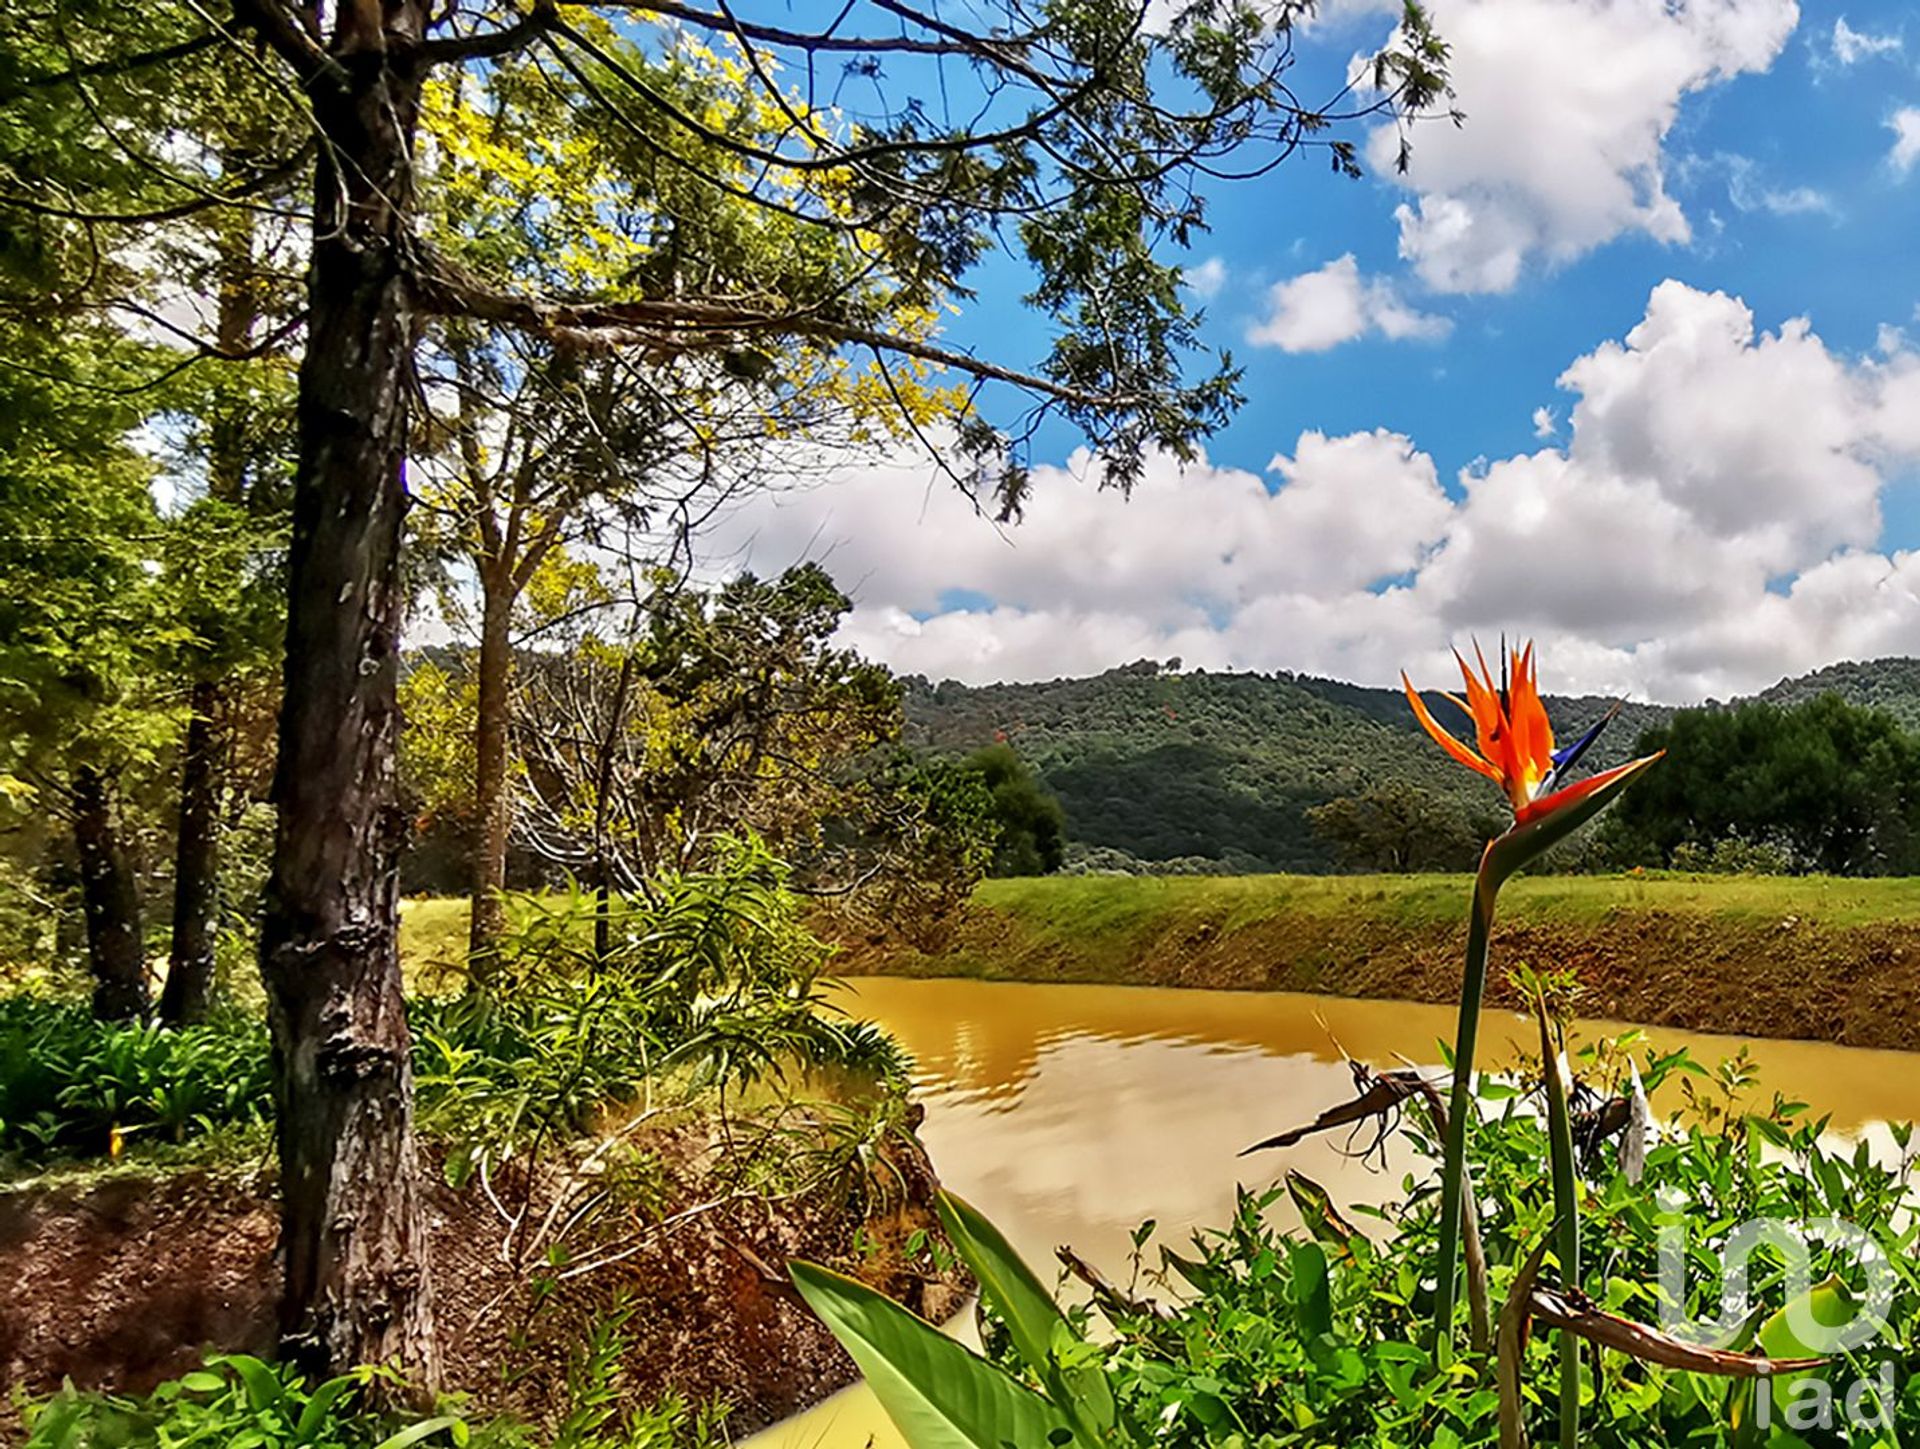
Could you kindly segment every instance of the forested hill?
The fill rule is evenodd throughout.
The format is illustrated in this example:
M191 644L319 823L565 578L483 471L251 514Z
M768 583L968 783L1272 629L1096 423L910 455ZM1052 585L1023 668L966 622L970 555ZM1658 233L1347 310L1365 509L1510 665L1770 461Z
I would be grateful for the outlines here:
M1776 704L1788 705L1802 702L1825 693L1837 693L1851 703L1880 708L1892 714L1909 730L1920 731L1920 658L1896 657L1862 663L1844 662L1795 678L1784 680L1760 694L1760 698Z
M1423 736L1399 692L1304 676L1178 672L1145 661L1089 678L978 687L911 680L907 703L910 738L943 751L972 749L1002 738L1014 745L1062 800L1072 842L1101 856L1111 850L1147 863L1197 858L1241 870L1324 870L1334 865L1333 852L1306 819L1310 808L1378 786L1413 787L1461 820L1468 836L1500 809L1493 787L1453 765ZM1879 705L1920 730L1920 660L1902 658L1837 666L1774 686L1762 697L1786 704L1833 690L1855 703ZM1671 715L1665 707L1630 704L1605 738L1596 766L1624 759L1641 731ZM1558 733L1568 739L1598 716L1610 700L1548 698Z

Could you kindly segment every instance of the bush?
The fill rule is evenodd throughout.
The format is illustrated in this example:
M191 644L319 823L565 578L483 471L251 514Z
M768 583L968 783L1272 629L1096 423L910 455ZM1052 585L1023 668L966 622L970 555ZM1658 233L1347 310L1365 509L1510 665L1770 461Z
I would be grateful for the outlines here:
M456 1400L428 1416L398 1416L368 1407L365 1391L371 1384L401 1382L391 1369L362 1368L310 1388L290 1368L243 1355L210 1355L204 1367L137 1397L67 1390L22 1410L27 1436L22 1449L182 1449L189 1444L218 1449L532 1449L718 1449L725 1444L725 1404L691 1406L674 1394L638 1409L625 1402L620 1369L627 1309L620 1308L594 1326L568 1362L569 1408L548 1433L504 1417L472 1425Z
M417 1105L423 1129L455 1140L515 1141L580 1135L606 1108L636 1099L649 1079L672 1073L689 1088L735 1089L800 1068L833 1067L891 1081L904 1078L908 1064L896 1044L873 1025L844 1018L823 1000L820 975L828 949L802 925L800 901L786 889L784 868L754 842L728 842L714 871L660 878L648 898L622 897L607 903L605 956L594 947L601 903L586 890L514 898L483 989L410 1001ZM270 1047L264 1024L229 1010L202 1025L177 1030L96 1022L82 1005L24 995L0 998L0 1157L36 1164L58 1156L116 1155L125 1143L177 1143L271 1119Z
M39 1161L55 1155L116 1154L129 1136L177 1144L224 1127L264 1122L271 1115L272 1089L265 1025L234 1014L222 1014L202 1025L168 1031L153 1026L100 1023L81 1005L25 995L0 999L0 1157Z
M415 1445L469 1445L468 1425L458 1415L444 1414L403 1423L362 1407L362 1391L375 1380L392 1378L391 1371L364 1368L308 1389L291 1369L244 1355L210 1356L204 1368L164 1384L142 1398L67 1390L25 1410L28 1449L169 1449L190 1444L220 1445L225 1449L406 1449Z

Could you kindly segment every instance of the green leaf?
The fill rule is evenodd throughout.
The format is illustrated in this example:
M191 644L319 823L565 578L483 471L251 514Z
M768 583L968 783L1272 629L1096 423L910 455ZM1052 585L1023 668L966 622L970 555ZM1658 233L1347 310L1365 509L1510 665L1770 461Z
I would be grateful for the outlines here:
M997 1228L971 1205L950 1192L942 1191L936 1197L936 1209L949 1238L974 1274L987 1301L1006 1321L1017 1352L1048 1384L1056 1402L1096 1444L1117 1422L1117 1409L1103 1370L1098 1364L1068 1372L1060 1372L1052 1346L1059 1331L1069 1326L1054 1300Z
M812 1264L793 1259L789 1267L797 1289L855 1360L882 1406L913 1449L1019 1449L1071 1441L1073 1429L1053 1406L932 1326L861 1283Z
M458 1431L465 1426L457 1416L443 1415L419 1421L379 1442L375 1449L405 1449L443 1431L454 1431L450 1437L457 1437Z
M295 1429L295 1441L300 1444L310 1443L316 1434L325 1424L336 1403L357 1386L357 1380L352 1375L342 1375L322 1383L313 1393L298 1419Z
M250 1408L256 1411L265 1410L277 1404L285 1394L285 1386L273 1367L251 1355L235 1354L211 1357L207 1360L211 1367L230 1366L244 1383Z
M1291 1245L1289 1252L1292 1274L1292 1290L1294 1305L1303 1333L1311 1335L1329 1334L1333 1327L1329 1265L1324 1249L1317 1242L1302 1242Z

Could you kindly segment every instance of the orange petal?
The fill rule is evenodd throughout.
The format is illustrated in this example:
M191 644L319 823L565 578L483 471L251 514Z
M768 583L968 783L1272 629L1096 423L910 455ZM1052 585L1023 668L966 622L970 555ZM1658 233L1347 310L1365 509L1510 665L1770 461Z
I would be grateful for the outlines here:
M1505 750L1502 742L1505 722L1499 699L1486 668L1484 657L1480 657L1481 677L1475 675L1470 667L1455 649L1455 656L1465 682L1470 709L1476 724L1476 742L1480 755L1499 770L1505 762Z
M1514 655L1510 705L1511 721L1515 736L1520 772L1529 789L1535 786L1551 771L1554 742L1550 720L1538 692L1533 647L1529 642L1524 652Z
M1501 778L1497 769L1460 742L1434 719L1421 697L1403 671L1402 676L1405 693L1419 721L1433 739L1457 762L1499 783Z

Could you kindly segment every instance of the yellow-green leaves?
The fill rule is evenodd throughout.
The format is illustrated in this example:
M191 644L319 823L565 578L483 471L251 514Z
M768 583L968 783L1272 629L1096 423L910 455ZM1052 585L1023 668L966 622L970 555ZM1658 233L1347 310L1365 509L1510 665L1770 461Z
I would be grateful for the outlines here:
M796 1260L790 1267L796 1287L854 1359L871 1388L912 1449L1039 1449L1072 1443L1074 1434L1065 1417L1046 1401L923 1320L854 1279Z

